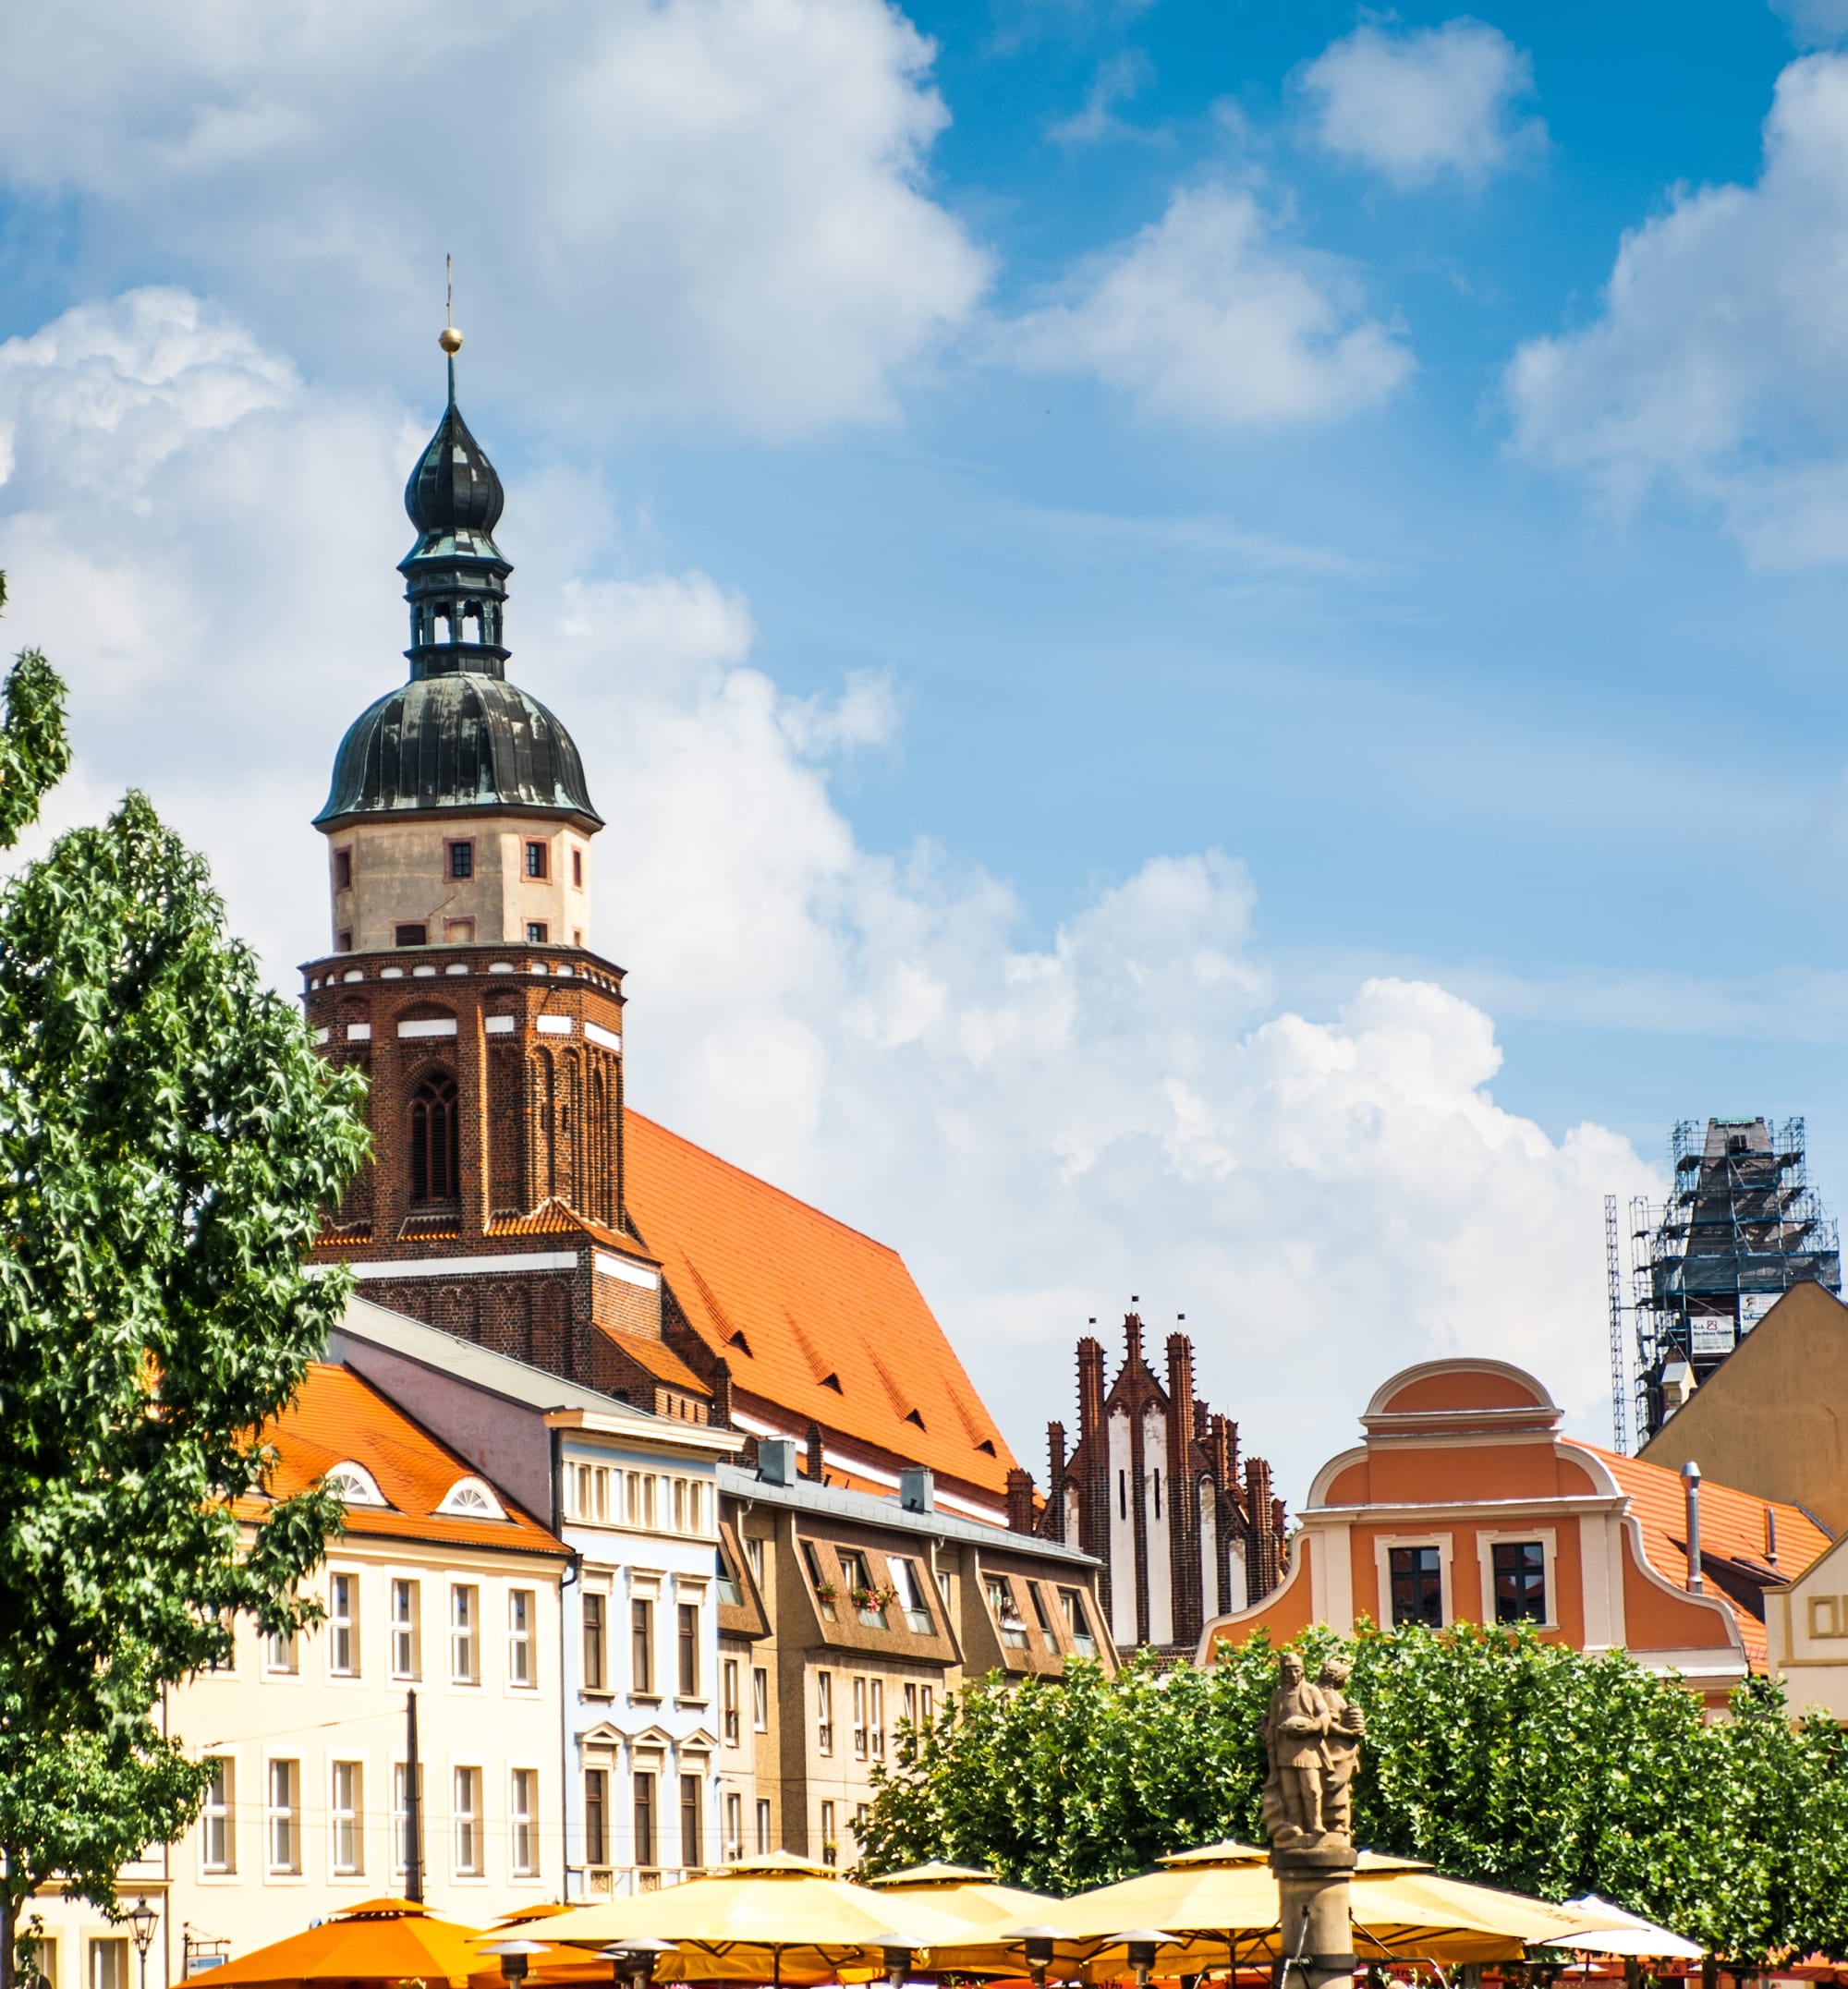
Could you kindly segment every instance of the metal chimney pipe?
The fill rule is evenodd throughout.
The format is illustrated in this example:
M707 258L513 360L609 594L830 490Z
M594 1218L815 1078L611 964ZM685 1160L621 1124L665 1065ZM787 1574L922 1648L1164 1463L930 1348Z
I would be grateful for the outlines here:
M1699 1492L1701 1474L1697 1462L1690 1459L1682 1468L1685 1501L1687 1589L1693 1595L1704 1595L1704 1583L1701 1569Z

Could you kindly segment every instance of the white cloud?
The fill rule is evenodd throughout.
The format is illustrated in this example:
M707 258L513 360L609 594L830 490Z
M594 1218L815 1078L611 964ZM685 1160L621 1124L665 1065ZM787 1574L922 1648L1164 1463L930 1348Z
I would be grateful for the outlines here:
M1368 980L1320 1017L1278 1012L1244 867L1219 851L1154 857L1099 890L1041 943L1006 885L923 846L894 856L865 848L830 790L836 754L876 749L895 723L892 694L872 675L828 704L789 698L751 662L748 606L708 576L573 571L553 552L584 492L541 480L511 488L505 538L532 545L513 579L515 674L570 723L606 817L595 939L628 969L635 1104L900 1247L1029 1465L1049 1416L1070 1417L1072 1340L1138 1292L1152 1327L1184 1310L1201 1353L1201 1386L1285 1472L1294 1497L1387 1371L1433 1352L1469 1347L1531 1364L1599 1431L1604 1425L1600 1195L1651 1185L1627 1146L1594 1125L1555 1142L1492 1098L1500 1055L1487 1014L1430 982ZM261 941L280 980L327 943L322 846L310 826L342 727L401 672L398 485L422 433L390 411L308 388L224 315L160 293L77 313L0 352L0 428L15 437L17 468L0 491L0 564L11 568L14 640L43 640L73 683L79 764L56 817L91 816L134 781L211 854L237 924Z
M885 0L389 0L361 7L279 0L256 11L211 0L67 0L55 9L8 9L0 30L9 110L0 124L0 183L83 200L82 256L100 282L144 265L147 241L158 240L171 268L197 270L264 331L368 379L400 376L405 354L431 352L444 252L456 250L470 360L544 388L575 423L691 416L773 436L888 412L897 382L970 313L986 279L987 260L927 188L927 160L948 115L928 78L933 49Z
M1246 188L1211 184L1175 191L1162 218L1079 271L1061 297L1015 321L1005 334L1007 352L1028 370L1093 374L1132 396L1147 414L1173 420L1238 425L1317 420L1372 406L1386 398L1410 372L1413 359L1397 329L1364 314L1359 285L1345 263L1291 244Z
M1153 77L1152 66L1143 51L1132 49L1118 53L1100 64L1081 110L1050 127L1049 135L1056 143L1066 146L1080 146L1121 139L1154 140L1161 135L1158 131L1131 125L1117 115L1117 105L1130 102Z
M1378 171L1400 188L1420 188L1448 173L1477 181L1544 146L1545 129L1539 119L1520 115L1514 106L1533 89L1531 59L1494 27L1462 17L1430 29L1393 30L1367 21L1320 54L1303 72L1303 86L1317 102L1315 137L1328 152Z
M1824 46L1848 36L1848 0L1772 0L1773 9L1788 23L1793 38L1804 46Z
M1716 512L1757 562L1793 565L1848 557L1848 58L1818 55L1793 63L1781 75L1764 133L1764 166L1757 183L1676 190L1665 211L1624 236L1598 314L1585 328L1523 345L1506 376L1517 446L1538 460L1585 475L1604 502L1622 511L1660 487Z

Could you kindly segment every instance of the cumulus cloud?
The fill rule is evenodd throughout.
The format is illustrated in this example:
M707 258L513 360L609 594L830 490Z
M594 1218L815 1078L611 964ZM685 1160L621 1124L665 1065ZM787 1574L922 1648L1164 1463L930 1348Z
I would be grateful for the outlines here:
M1396 327L1366 314L1359 282L1346 263L1295 245L1247 188L1214 183L1175 191L1162 218L1083 268L1059 297L1013 321L1005 346L1016 363L1034 371L1094 375L1131 395L1145 413L1163 418L1234 426L1318 420L1372 406L1388 397L1412 370L1411 354Z
M1793 63L1780 77L1764 133L1764 164L1757 183L1676 190L1665 211L1624 236L1597 315L1583 328L1524 344L1506 375L1516 445L1535 459L1585 476L1602 500L1621 511L1660 488L1716 513L1759 563L1793 565L1848 557L1848 58L1818 55Z
M542 479L513 482L504 538L517 561L510 624L517 675L572 725L609 826L599 867L595 941L627 968L634 1103L900 1247L1029 1464L1049 1416L1069 1416L1073 1338L1138 1293L1152 1328L1183 1310L1199 1348L1202 1386L1282 1467L1294 1498L1386 1372L1428 1354L1469 1348L1533 1364L1595 1431L1603 1427L1599 1195L1653 1185L1624 1142L1593 1125L1555 1140L1494 1101L1500 1051L1483 1010L1431 983L1370 979L1324 1015L1281 1012L1253 926L1255 883L1234 855L1208 850L1135 861L1041 940L1006 883L924 845L894 854L867 848L832 792L840 755L880 751L898 722L895 697L875 672L825 700L790 698L754 663L748 604L713 578L561 559L559 519L582 513L584 491ZM237 925L261 941L280 981L327 945L324 859L311 817L343 726L402 670L399 485L422 431L394 411L311 388L234 321L181 295L145 292L75 313L0 350L0 423L14 466L0 491L0 560L14 582L13 639L43 641L72 681L79 761L56 816L91 816L134 780L211 855Z
M1303 88L1315 102L1315 137L1324 150L1379 172L1400 188L1420 188L1447 174L1477 181L1544 146L1545 126L1514 107L1533 90L1531 60L1495 27L1462 17L1431 29L1392 30L1367 21L1327 49L1302 72Z
M885 0L644 0L614 8L591 0L395 0L348 8L283 0L255 11L181 0L70 0L55 10L9 9L0 29L9 113L0 124L0 184L83 203L82 257L99 281L144 265L150 238L268 331L377 379L430 347L444 250L458 253L465 328L502 378L541 382L577 423L667 414L777 436L888 411L897 381L969 315L986 281L987 259L928 188L928 157L948 115L929 79L932 46Z
M1805 46L1824 46L1848 36L1848 0L1772 0L1774 11L1786 20L1793 40Z

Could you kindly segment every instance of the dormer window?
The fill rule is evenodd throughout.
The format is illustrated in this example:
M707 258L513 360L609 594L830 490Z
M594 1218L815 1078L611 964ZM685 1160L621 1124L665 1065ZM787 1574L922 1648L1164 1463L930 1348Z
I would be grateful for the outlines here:
M362 1465L351 1461L344 1461L331 1468L324 1475L327 1487L337 1494L346 1506L387 1509L388 1505L371 1473Z
M439 1513L449 1516L501 1521L507 1516L499 1499L483 1480L474 1476L465 1476L455 1483L436 1510Z

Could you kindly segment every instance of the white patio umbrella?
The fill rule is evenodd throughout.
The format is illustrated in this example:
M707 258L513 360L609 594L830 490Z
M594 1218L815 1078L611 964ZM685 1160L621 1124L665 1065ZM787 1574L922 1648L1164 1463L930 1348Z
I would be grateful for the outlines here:
M1560 1910L1603 1923L1586 1927L1585 1931L1548 1936L1544 1945L1599 1954L1655 1959L1700 1959L1705 1952L1698 1945L1589 1893L1561 1903Z

